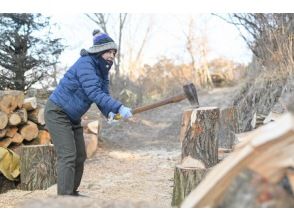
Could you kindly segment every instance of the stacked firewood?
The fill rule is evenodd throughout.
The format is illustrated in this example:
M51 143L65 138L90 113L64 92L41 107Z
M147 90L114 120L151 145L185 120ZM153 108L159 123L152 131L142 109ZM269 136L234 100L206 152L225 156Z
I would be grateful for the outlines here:
M0 147L9 148L13 150L17 153L19 153L19 148L23 145L28 145L49 144L51 141L50 136L48 132L45 128L44 113L44 108L38 105L36 97L25 98L24 92L13 90L9 90L5 91L0 91Z

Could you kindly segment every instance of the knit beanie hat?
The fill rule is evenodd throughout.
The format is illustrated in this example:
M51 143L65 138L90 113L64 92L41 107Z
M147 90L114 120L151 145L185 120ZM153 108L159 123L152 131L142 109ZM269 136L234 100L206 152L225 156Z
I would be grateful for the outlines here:
M100 30L94 30L93 33L93 46L89 48L87 52L90 53L100 53L100 52L112 49L117 50L117 46L113 40L113 39L108 36L107 34L100 32Z

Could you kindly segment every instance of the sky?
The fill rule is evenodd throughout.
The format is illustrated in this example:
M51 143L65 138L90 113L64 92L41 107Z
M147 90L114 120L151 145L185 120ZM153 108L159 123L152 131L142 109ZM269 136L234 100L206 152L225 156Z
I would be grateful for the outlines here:
M144 62L149 63L154 63L162 56L166 56L174 59L183 60L188 60L188 55L185 51L185 42L183 38L183 34L187 29L187 18L193 16L197 21L199 16L206 17L206 34L208 38L210 52L209 54L210 58L223 57L242 63L248 63L251 59L251 53L236 28L210 13L216 13L220 14L240 12L289 12L291 3L291 0L281 0L277 1L271 0L207 0L203 1L195 0L108 0L93 0L73 1L51 0L24 0L20 1L16 0L0 0L0 12L40 12L51 17L52 22L56 23L57 27L53 28L55 36L63 38L67 47L60 58L62 66L70 66L79 56L79 51L83 48L87 48L91 46L92 42L92 38L91 34L96 25L87 18L84 13L102 12L113 13L119 13L126 12L133 16L132 23L141 22L139 26L130 27L129 36L124 37L130 41L138 39L139 43L144 33L144 26L149 22L148 19L152 16L155 24L147 43L144 53ZM128 46L123 43L123 47Z
M175 60L179 60L183 62L190 60L184 46L186 42L184 35L188 30L188 23L190 18L195 19L195 34L198 35L200 30L205 29L205 34L208 38L210 53L210 58L224 57L242 63L248 63L251 59L251 53L244 41L241 37L236 27L209 13L130 13L128 18L132 20L128 25L124 40L129 41L139 46L148 25L152 20L152 29L148 38L147 44L144 50L144 63L152 64L156 62L160 57L165 56ZM54 33L56 37L60 37L64 39L64 43L68 46L60 58L62 64L69 66L79 57L79 51L83 48L89 48L92 44L92 30L98 26L93 22L83 13L66 14L52 13L45 13L50 16L52 22L58 24L54 29ZM116 38L114 33L112 37ZM126 47L129 45L121 45ZM137 39L137 44L134 43Z

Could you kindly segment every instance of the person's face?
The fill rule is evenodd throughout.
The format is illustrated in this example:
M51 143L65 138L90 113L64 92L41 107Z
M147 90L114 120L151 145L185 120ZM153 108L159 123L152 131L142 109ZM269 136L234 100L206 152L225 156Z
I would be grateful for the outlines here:
M101 55L103 59L107 60L105 61L109 61L113 62L115 57L116 51L114 50L109 50L107 51Z

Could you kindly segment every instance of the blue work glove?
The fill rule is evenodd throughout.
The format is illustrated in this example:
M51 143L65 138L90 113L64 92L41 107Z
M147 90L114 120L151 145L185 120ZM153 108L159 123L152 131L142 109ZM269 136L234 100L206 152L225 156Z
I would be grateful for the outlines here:
M133 114L132 113L130 108L126 107L123 105L119 108L119 113L122 117L122 118L126 119L132 117Z

